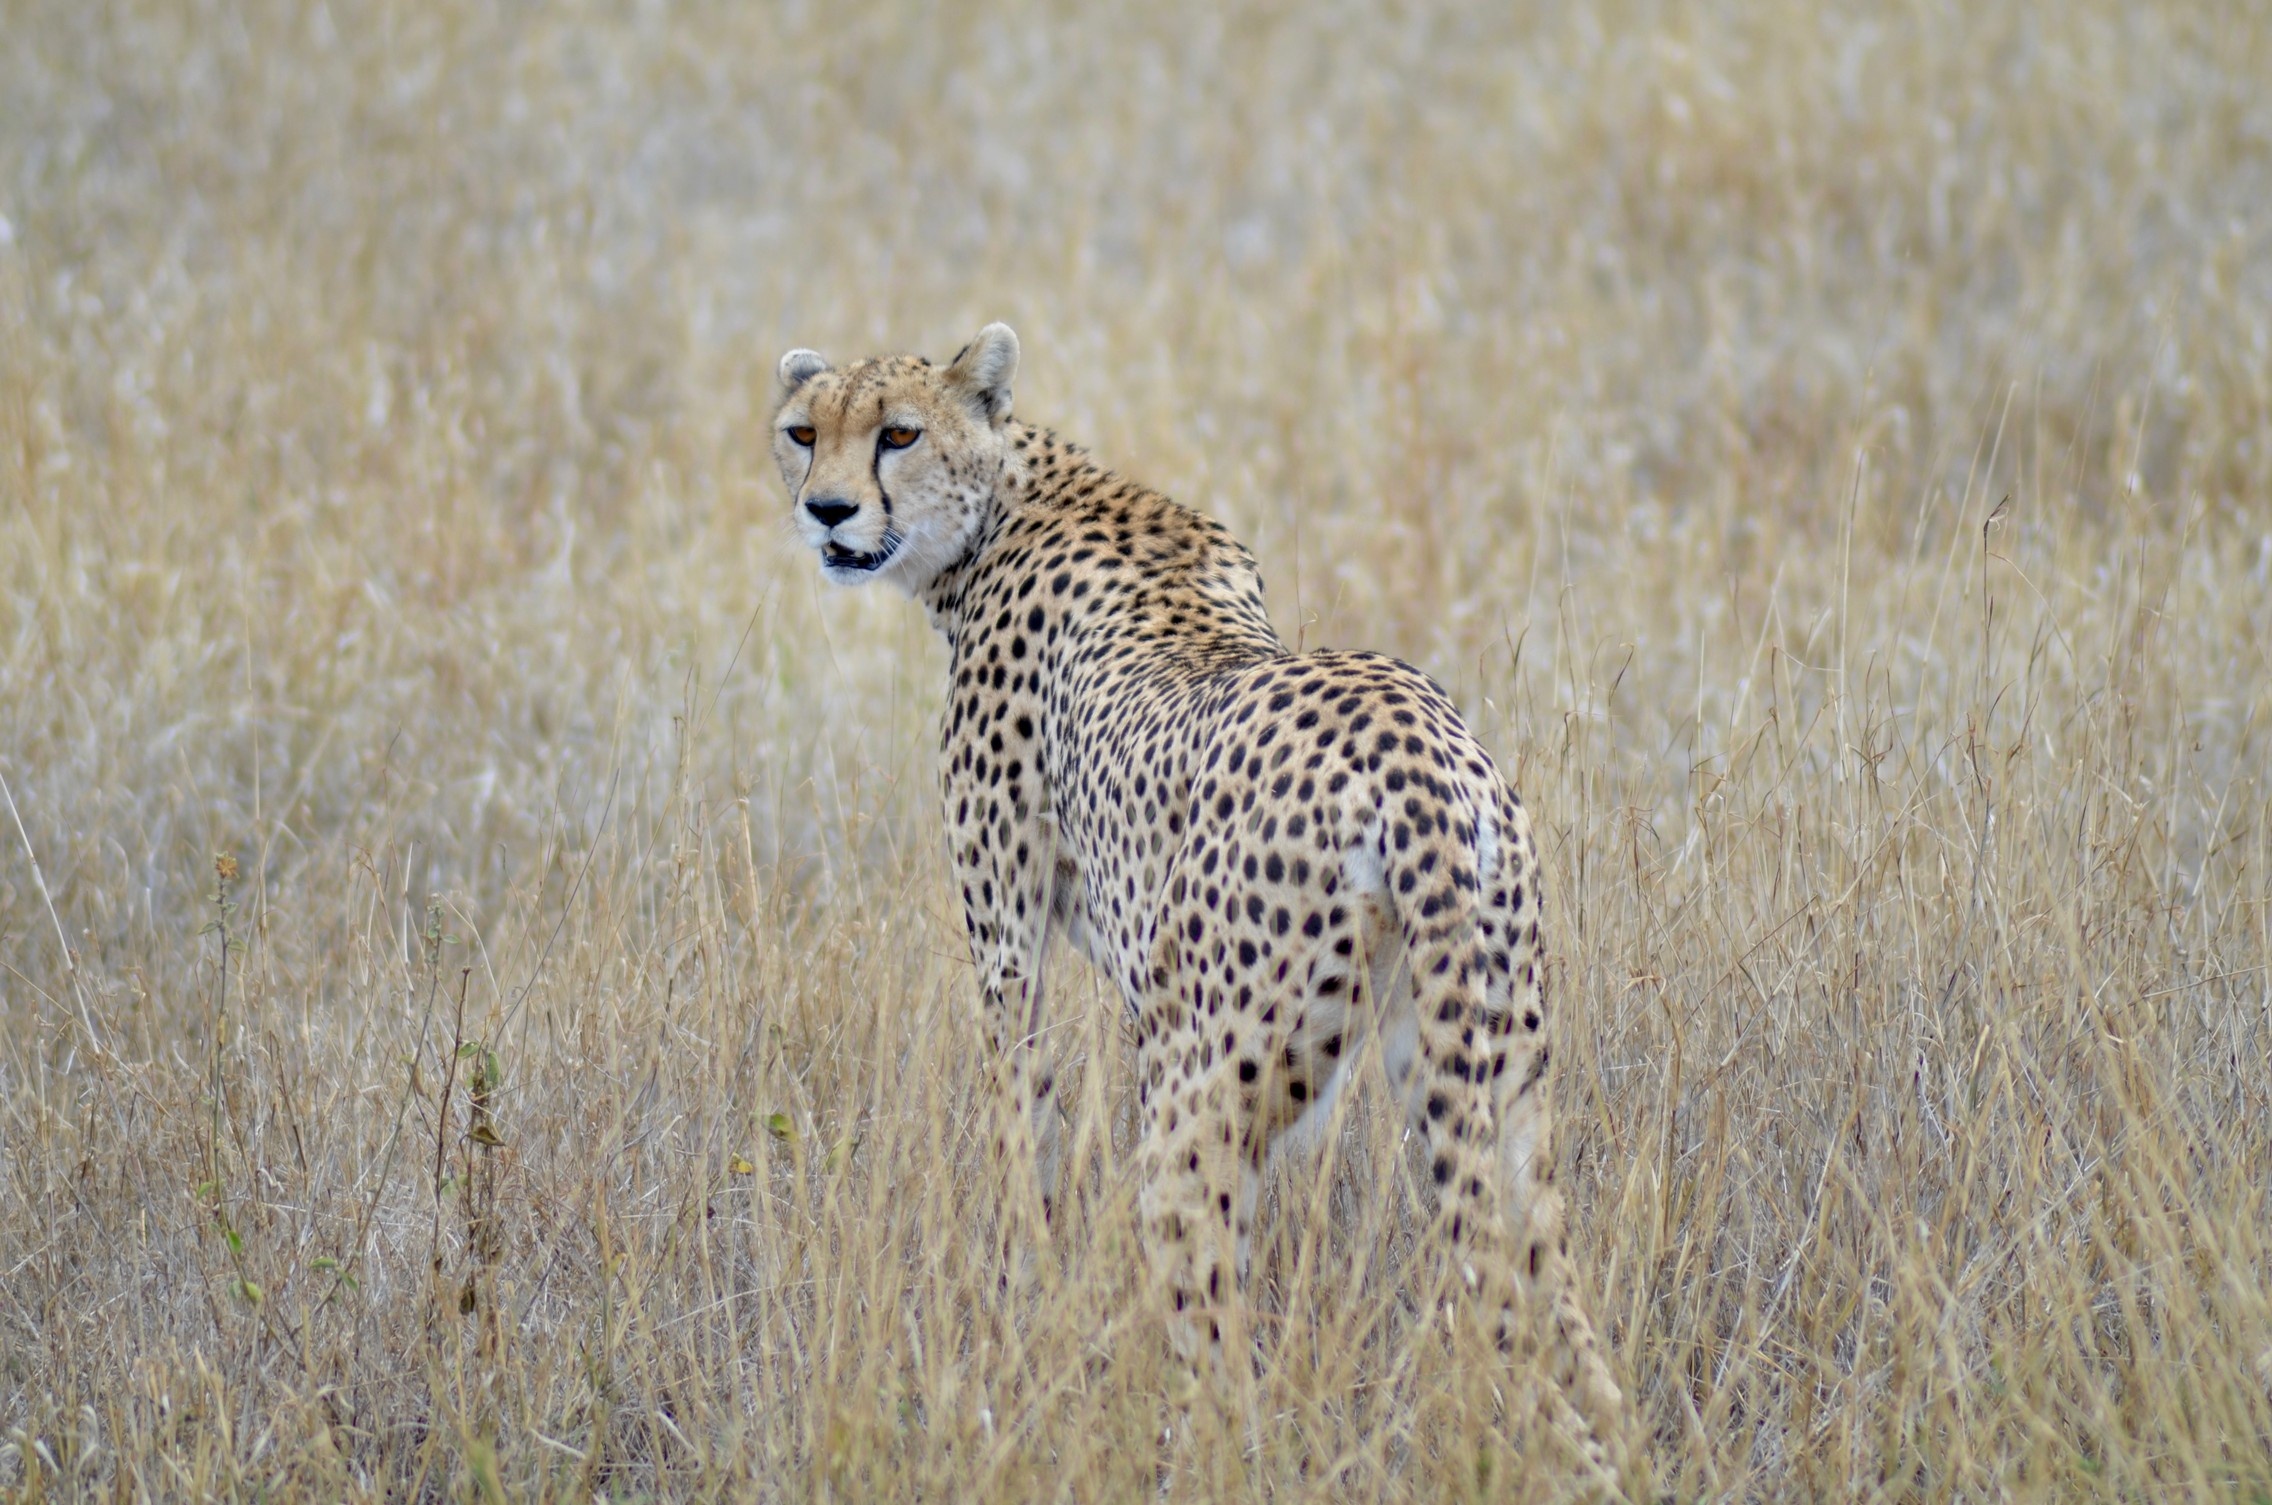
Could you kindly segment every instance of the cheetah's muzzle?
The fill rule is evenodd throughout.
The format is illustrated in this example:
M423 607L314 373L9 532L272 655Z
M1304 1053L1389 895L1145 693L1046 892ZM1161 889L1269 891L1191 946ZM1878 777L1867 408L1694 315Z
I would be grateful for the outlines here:
M824 545L821 551L825 562L830 568L863 572L871 572L888 563L897 551L899 541L896 536L887 535L882 548L872 552L862 553L847 549L832 542Z

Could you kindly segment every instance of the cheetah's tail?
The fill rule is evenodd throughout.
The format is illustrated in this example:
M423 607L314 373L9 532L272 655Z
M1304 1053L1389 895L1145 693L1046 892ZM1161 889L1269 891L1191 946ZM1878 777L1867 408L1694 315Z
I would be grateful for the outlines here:
M1626 1409L1578 1291L1553 1175L1548 1044L1533 927L1521 932L1493 904L1498 835L1494 818L1485 814L1462 830L1440 831L1438 841L1384 854L1389 893L1406 943L1422 1075L1414 1097L1451 1254L1472 1289L1499 1307L1500 1340L1521 1354L1532 1347L1520 1335L1535 1334L1551 1380L1546 1410L1601 1477L1614 1482L1632 1453L1625 1445Z

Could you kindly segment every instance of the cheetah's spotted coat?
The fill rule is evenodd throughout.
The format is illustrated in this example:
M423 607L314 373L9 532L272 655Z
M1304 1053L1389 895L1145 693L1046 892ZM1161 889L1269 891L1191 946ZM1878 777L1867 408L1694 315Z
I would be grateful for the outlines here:
M1189 1357L1237 1332L1234 1305L1262 1166L1274 1141L1325 1110L1365 1029L1380 1029L1388 1072L1425 1141L1444 1237L1480 1301L1495 1302L1502 1339L1535 1312L1561 1388L1597 1439L1611 1437L1623 1406L1574 1291L1552 1168L1546 1002L1540 982L1538 866L1524 809L1438 687L1398 660L1357 652L1289 653L1268 623L1254 557L1217 523L1104 469L1082 450L1008 415L1018 344L1006 326L990 325L945 368L908 356L832 368L808 350L784 356L774 445L799 526L835 580L891 579L923 603L952 650L951 698L943 724L945 811L1001 1087L1014 1105L999 1150L1038 1165L1045 1197L1054 1191L1058 1123L1051 1072L1035 1046L1043 1025L1042 958L1056 930L1116 982L1135 1018L1145 1130L1144 1235L1177 1311L1177 1341Z

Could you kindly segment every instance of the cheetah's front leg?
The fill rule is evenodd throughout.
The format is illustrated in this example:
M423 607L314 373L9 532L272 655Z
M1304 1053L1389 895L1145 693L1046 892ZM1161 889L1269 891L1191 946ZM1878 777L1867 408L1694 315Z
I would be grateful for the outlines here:
M981 1021L988 1041L990 1091L994 1120L990 1150L1012 1206L1023 1206L1040 1231L1053 1211L1062 1138L1052 1065L1044 1044L1046 1019L1044 973L1055 879L1054 822L1031 806L1018 782L959 792L950 776L948 805L955 816L955 864L964 902L966 925L980 982Z

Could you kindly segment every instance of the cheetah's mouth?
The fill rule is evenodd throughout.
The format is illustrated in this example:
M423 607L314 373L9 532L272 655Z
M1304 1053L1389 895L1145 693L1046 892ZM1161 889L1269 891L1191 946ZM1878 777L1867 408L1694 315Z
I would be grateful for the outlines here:
M900 540L896 534L887 534L880 548L871 552L858 552L831 542L823 545L821 551L824 562L831 569L858 572L871 572L883 566L896 554Z

